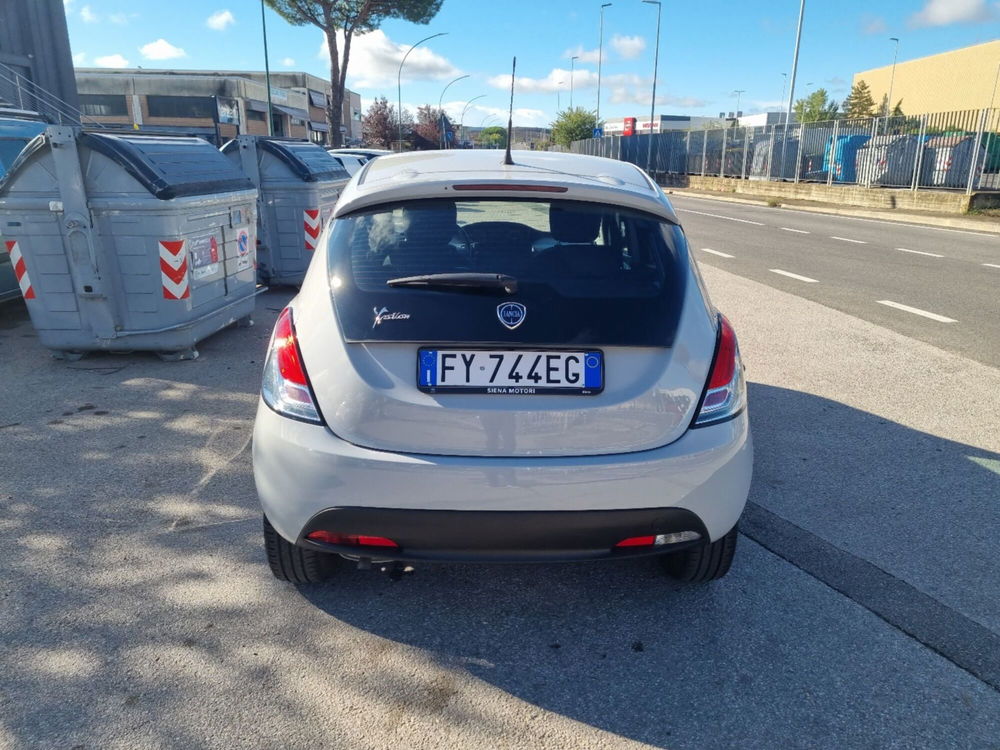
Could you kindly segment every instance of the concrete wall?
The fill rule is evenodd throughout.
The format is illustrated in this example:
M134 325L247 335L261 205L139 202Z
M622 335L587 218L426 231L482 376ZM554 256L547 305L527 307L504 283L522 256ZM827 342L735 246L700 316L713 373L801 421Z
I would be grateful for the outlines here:
M743 194L758 196L818 201L833 204L872 208L885 208L960 214L967 212L970 206L981 207L981 201L970 202L970 197L961 192L925 190L914 191L902 189L874 188L810 183L794 183L744 180L733 178L705 177L690 175L668 175L659 182L668 187L680 187L738 195Z
M908 115L976 109L999 105L989 103L1000 58L1000 39L918 59L897 63L892 88L892 106L901 99L903 112ZM880 105L883 95L887 95L892 75L892 65L860 72L854 75L853 83L864 80L871 89L876 108ZM891 48L887 45L887 57Z

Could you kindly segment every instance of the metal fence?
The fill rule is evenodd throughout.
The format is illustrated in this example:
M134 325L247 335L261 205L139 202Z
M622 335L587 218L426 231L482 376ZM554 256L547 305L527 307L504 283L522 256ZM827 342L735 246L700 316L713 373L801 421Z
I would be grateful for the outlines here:
M860 185L867 187L1000 191L1000 108L910 116L882 117L859 120L836 120L798 124L677 131L633 136L611 136L573 142L571 151L628 161L642 167L663 182L671 182L670 175L695 175L778 181Z

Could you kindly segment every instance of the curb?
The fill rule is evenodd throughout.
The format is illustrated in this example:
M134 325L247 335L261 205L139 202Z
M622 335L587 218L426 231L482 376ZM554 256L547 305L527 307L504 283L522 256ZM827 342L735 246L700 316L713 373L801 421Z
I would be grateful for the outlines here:
M782 204L779 208L799 211L862 218L868 218L900 223L917 224L934 227L960 229L989 234L1000 234L1000 221L993 223L981 222L964 218L930 217L917 214L888 214L884 212L866 210L861 208L854 209L832 208L821 206L805 206ZM667 194L675 194L731 203L738 203L761 206L767 206L767 199L736 198L725 195L715 195L678 188L660 188ZM773 198L780 202L782 198Z

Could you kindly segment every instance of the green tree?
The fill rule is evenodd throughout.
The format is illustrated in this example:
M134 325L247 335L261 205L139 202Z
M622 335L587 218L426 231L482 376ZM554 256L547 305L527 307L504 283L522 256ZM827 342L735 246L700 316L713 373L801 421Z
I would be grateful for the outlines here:
M565 147L570 145L573 141L587 139L593 137L593 131L598 125L598 120L595 113L580 107L560 111L555 121L551 124L552 132L552 140L557 144Z
M904 116L901 104L903 100L899 100L896 105L892 109L890 113L889 106L888 94L884 94L879 109L879 116L886 116L899 117Z
M796 101L793 107L794 113L799 123L824 121L835 119L838 112L838 103L828 98L828 93L824 88L820 88L805 97Z
M389 103L385 96L374 100L362 118L362 130L364 143L383 148L389 148L397 136L398 122L395 107Z
M842 110L846 119L862 119L872 117L875 111L875 103L869 87L864 80L860 80L854 84L850 93L843 103Z
M498 126L490 126L480 131L478 140L481 145L492 148L506 148L507 132L505 128Z
M264 0L267 4L290 23L297 26L312 25L323 31L329 51L332 95L327 103L327 118L333 146L341 146L343 137L341 131L344 94L352 41L355 34L364 34L379 28L385 20L399 19L419 24L427 24L439 11L442 0ZM343 34L343 50L338 43L338 34Z

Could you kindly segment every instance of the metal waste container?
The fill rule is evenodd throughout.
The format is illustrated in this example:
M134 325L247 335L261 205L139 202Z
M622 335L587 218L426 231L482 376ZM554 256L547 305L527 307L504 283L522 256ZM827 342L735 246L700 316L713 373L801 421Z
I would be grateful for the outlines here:
M25 145L42 131L47 125L43 122L30 118L5 116L4 110L0 109L0 178L13 163ZM20 297L21 292L9 254L0 245L0 303Z
M255 190L247 178L207 142L197 138L161 137L84 132L79 128L52 126L28 144L0 183L0 246L10 257L31 318L41 343L62 358L76 358L87 350L150 350L170 359L195 358L195 343L238 320L249 323L257 290L254 266Z
M916 135L899 134L876 136L868 140L864 146L857 150L856 161L857 182L867 187L911 187L920 141Z
M973 171L972 189L978 189L978 178L982 171L987 154L980 142L972 135L957 134L931 137L927 140L921 172L921 185L930 187L965 188L969 184L970 170Z
M349 180L346 170L321 146L307 141L260 136L240 136L224 145L221 151L248 176L258 190L258 274L262 282L272 284L301 285L324 223L330 216L342 190Z

